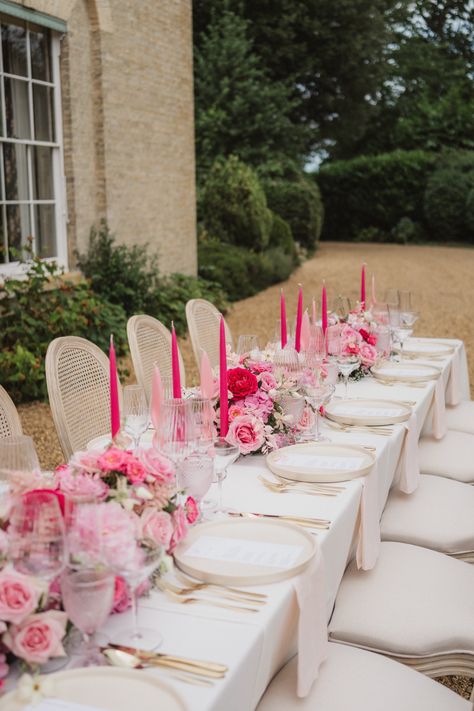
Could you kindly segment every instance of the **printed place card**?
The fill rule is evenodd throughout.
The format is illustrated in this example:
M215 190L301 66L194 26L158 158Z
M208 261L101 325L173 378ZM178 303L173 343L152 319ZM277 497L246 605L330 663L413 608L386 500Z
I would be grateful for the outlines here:
M328 456L305 454L296 454L291 454L283 455L278 459L278 463L287 466L314 470L349 471L357 470L363 467L366 461L364 457L350 456L352 457L336 456Z
M217 537L219 536L202 535L186 550L186 556L204 558L208 559L275 568L290 568L297 563L303 550L302 546L265 542L246 539Z
M345 416L376 417L397 417L402 415L406 412L403 409L397 408L365 407L361 406L349 406L341 405L335 407L334 410L335 414Z

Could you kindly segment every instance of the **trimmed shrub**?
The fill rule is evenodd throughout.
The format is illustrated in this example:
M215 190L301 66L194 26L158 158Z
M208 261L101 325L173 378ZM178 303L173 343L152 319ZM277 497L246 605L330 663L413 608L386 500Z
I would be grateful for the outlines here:
M471 239L474 240L474 188L472 188L469 193L467 197L466 204L466 222L467 228L470 234Z
M325 218L321 238L327 240L352 240L365 229L376 229L382 241L393 241L395 236L392 231L404 216L419 226L423 224L424 213L423 209L425 188L439 156L422 151L395 151L391 153L374 156L363 156L351 160L334 162L323 166L315 176L320 188L325 209Z
M318 186L314 183L305 179L295 181L273 180L264 183L269 208L287 222L290 226L294 240L307 249L313 251L316 247L321 233L324 216L323 204Z
M266 197L255 172L236 157L232 155L225 160L219 159L214 163L200 192L199 214L205 228L211 234L222 242L261 251L268 245L272 223L272 215L267 206Z
M474 231L470 216L472 200L470 196L474 188L474 158L471 154L462 152L447 152L440 160L435 171L430 178L426 189L424 203L426 220L430 237L442 242L474 242Z
M269 244L270 248L278 247L282 250L284 254L290 255L297 264L297 251L290 225L276 213L272 213L272 218L273 218Z

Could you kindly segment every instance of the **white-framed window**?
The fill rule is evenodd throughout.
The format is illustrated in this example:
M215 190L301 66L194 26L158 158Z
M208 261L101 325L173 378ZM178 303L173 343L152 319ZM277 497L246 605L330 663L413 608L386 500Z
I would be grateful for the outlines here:
M61 101L59 69L60 37L50 30L10 16L0 14L0 277L19 271L18 253L30 240L34 254L46 259L52 258L67 268L66 209L63 162Z

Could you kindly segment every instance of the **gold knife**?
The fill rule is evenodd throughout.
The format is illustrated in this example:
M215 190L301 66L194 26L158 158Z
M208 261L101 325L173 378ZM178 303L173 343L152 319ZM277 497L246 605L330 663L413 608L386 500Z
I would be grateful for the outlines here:
M202 661L184 658L177 656L156 652L152 652L118 644L109 643L108 646L134 655L144 661L149 661L158 660L180 664L201 669L209 670L220 673L224 673L228 671L228 667L224 665L212 662Z

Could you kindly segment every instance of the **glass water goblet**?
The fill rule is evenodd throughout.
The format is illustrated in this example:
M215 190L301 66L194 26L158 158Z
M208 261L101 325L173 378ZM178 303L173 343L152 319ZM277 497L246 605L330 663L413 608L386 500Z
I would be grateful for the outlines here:
M303 414L305 403L305 397L298 391L291 393L286 393L281 396L278 401L284 416L285 416L289 430L289 435L287 438L287 444L293 444L295 440L299 422Z
M133 444L135 450L139 447L140 439L147 429L149 421L149 409L144 388L140 385L128 385L124 387L123 394L122 421L123 428L126 433L133 438Z
M215 513L216 518L225 517L227 511L223 508L222 493L222 484L227 475L227 468L236 461L240 453L239 447L232 444L222 437L219 437L214 440L214 450L215 454L214 463L215 471L217 476L218 490L218 502L217 509Z
M197 451L192 454L183 462L181 472L181 483L186 493L186 496L190 496L197 502L199 509L199 521L203 515L202 506L203 500L212 485L214 477L214 458L202 452Z
M195 445L197 450L205 454L211 449L216 434L215 430L213 400L200 397L194 397L189 400L192 413L193 420Z
M344 353L342 352L337 355L336 361L340 372L343 377L345 388L344 396L347 400L348 394L348 381L351 374L353 372L359 368L361 363L361 359L359 355L350 353Z
M196 429L192 403L192 399L185 400L180 398L175 398L164 401L160 409L159 420L159 427L157 433L158 449L174 463L176 470L177 487L181 486L180 478L181 468L184 461L194 450L196 446Z
M398 307L389 306L389 311L390 325L394 340L400 344L400 360L403 360L403 346L406 339L413 334L413 329L407 325L402 317L402 313Z
M94 640L94 635L106 620L112 610L114 597L115 575L110 570L99 567L93 568L66 568L61 577L61 591L64 607L68 617L82 634L83 640L79 648L75 650L70 667L100 666L108 664Z
M335 391L335 386L328 383L317 380L313 382L309 381L304 384L304 389L308 403L311 405L315 415L313 428L308 432L304 432L299 436L299 441L314 441L319 442L330 441L330 439L320 433L319 424L320 408L329 402Z

